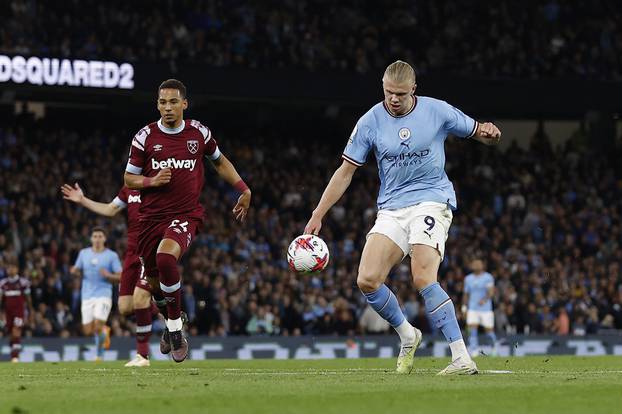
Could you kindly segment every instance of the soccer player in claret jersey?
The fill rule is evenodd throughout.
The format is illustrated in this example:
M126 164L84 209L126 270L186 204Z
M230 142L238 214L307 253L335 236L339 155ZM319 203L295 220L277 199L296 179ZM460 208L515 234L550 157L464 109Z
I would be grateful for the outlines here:
M18 275L18 266L13 263L9 263L7 267L7 278L0 280L0 303L6 318L6 332L10 339L10 354L12 362L18 362L21 348L21 341L22 329L25 319L25 309L27 304L28 310L28 314L31 318L33 314L33 310L30 292L30 282L25 278Z
M232 185L241 193L233 210L236 219L243 221L250 205L251 192L232 164L220 151L210 129L195 120L184 120L183 114L188 105L185 86L178 80L170 79L163 82L158 89L157 105L161 118L141 129L132 140L129 159L124 177L127 187L141 190L142 204L140 210L140 229L138 250L155 299L161 302L165 297L167 306L167 325L172 350L171 354L174 361L181 362L188 356L188 342L182 333L181 306L181 278L176 264L189 247L203 221L204 211L198 200L204 183L204 157L210 160L219 176ZM166 346L166 338L162 338L161 349Z
M134 313L136 321L136 330L137 352L136 357L127 363L125 367L143 367L150 366L149 355L149 339L151 335L152 319L158 312L156 307L151 302L150 286L144 275L137 251L139 224L138 216L141 199L140 192L123 186L114 199L108 203L97 202L85 196L79 185L75 183L73 187L65 183L60 189L64 198L80 205L98 214L110 217L114 216L127 207L127 247L123 262L123 267L119 287L118 307L121 314L126 315Z
M471 138L486 144L497 144L502 133L491 123L479 123L447 103L430 97L416 96L415 72L407 62L397 61L386 68L383 78L384 101L377 104L359 119L343 152L343 162L333 175L324 192L305 229L305 233L318 234L324 216L343 194L349 185L355 170L366 162L369 152L374 152L379 172L380 182L377 219L367 238L360 262L357 283L371 307L394 327L400 337L401 347L397 363L397 372L406 374L412 371L414 354L421 341L421 332L408 322L402 312L396 296L384 283L390 269L410 254L412 275L415 286L423 297L430 320L444 335L452 352L452 363L438 374L442 375L478 373L477 368L466 349L456 317L453 302L437 281L437 273L444 254L444 248L452 218L452 210L457 207L454 189L444 169L445 160L444 143L448 133L463 138Z

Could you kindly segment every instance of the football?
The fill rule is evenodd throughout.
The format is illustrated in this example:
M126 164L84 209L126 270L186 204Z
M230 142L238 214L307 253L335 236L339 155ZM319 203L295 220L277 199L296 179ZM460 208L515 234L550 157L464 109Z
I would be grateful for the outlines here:
M313 235L302 235L295 238L290 244L288 248L287 256L289 267L293 270L299 273L311 273L321 271L325 269L329 261L329 252L326 244L320 237Z

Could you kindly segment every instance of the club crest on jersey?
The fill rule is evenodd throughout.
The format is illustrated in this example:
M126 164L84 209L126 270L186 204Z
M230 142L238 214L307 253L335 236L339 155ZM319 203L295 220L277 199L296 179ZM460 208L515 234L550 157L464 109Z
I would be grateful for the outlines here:
M411 132L408 128L404 127L400 129L398 133L401 140L405 140L411 137Z
M196 140L188 140L187 143L187 147L188 151L192 154L196 154L198 150L199 146L198 141Z

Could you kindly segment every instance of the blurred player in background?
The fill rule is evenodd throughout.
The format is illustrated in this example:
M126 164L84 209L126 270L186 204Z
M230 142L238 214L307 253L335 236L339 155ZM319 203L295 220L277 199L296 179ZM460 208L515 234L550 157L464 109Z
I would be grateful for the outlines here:
M479 326L483 327L492 344L492 355L496 355L496 336L494 330L494 315L492 305L492 299L494 295L494 279L492 275L484 270L484 262L479 259L475 259L471 264L472 273L466 276L464 282L463 309L464 314L466 310L466 322L469 333L469 350L472 356L476 356L479 354L478 331Z
M85 196L77 182L73 187L65 183L60 189L64 198L80 205L100 215L111 217L116 215L122 210L127 208L127 245L119 286L118 308L121 314L126 316L134 313L136 321L136 330L137 352L136 357L127 363L125 367L142 367L150 365L149 356L149 339L151 335L152 321L153 317L157 315L157 310L152 305L150 287L142 271L142 267L137 253L138 233L140 227L138 217L141 200L139 191L133 190L123 186L114 199L108 203L97 202Z
M21 348L21 337L26 315L25 310L27 305L28 311L28 317L34 315L30 293L30 282L25 278L18 275L18 266L14 263L9 263L7 267L7 278L0 280L0 305L4 312L6 319L6 332L10 339L10 354L12 362L18 362Z
M81 308L83 331L84 335L94 335L97 360L101 360L103 356L103 350L110 347L109 329L106 324L112 305L112 284L119 281L122 268L117 253L105 247L106 235L103 228L95 227L91 233L91 247L85 248L80 251L75 263L69 271L75 275L82 275L81 298L82 303Z
M397 363L397 373L411 373L414 355L423 335L407 321L394 294L384 283L389 271L410 253L412 275L415 286L423 296L428 316L435 326L442 331L451 349L452 361L439 375L474 374L478 371L465 346L458 323L453 302L437 281L437 273L444 254L444 248L452 218L452 211L457 205L454 189L444 170L445 160L444 143L448 133L463 138L473 138L486 144L499 143L501 133L493 123L479 123L444 101L415 95L416 81L414 69L407 62L397 61L387 67L383 77L384 101L371 108L356 124L343 153L343 162L333 175L324 192L305 229L305 233L318 234L323 217L341 197L350 184L355 170L366 162L369 152L374 151L380 178L377 221L369 233L362 253L357 282L367 301L399 334L402 343Z
M161 118L141 129L132 140L129 159L124 177L127 187L141 191L142 203L140 211L140 230L138 248L156 302L162 303L165 298L167 305L167 327L170 334L173 361L181 362L187 357L188 343L182 332L181 305L181 278L176 264L189 247L203 221L204 209L198 201L204 182L204 158L209 159L219 175L241 193L233 212L237 220L244 220L250 205L251 192L229 160L221 153L209 129L196 120L184 120L183 114L188 105L185 86L178 80L170 79L163 82L158 89L157 105Z

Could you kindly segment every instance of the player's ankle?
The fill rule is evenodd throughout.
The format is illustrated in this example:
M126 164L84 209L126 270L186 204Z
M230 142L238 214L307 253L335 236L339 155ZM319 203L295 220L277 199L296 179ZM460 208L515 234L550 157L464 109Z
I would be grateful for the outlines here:
M394 328L398 334L400 338L401 344L402 346L406 345L410 345L415 342L416 338L415 328L406 320L405 320L398 326Z
M175 319L169 319L166 321L166 325L169 331L170 332L174 332L183 330L182 329L183 325L181 317L179 317Z

